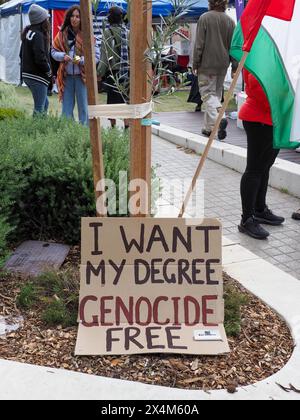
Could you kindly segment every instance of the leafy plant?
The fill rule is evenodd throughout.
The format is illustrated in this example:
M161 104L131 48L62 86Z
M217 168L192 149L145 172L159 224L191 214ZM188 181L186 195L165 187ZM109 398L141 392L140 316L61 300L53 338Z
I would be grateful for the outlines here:
M226 332L228 336L235 337L239 335L241 331L241 307L248 303L248 297L235 289L232 285L225 285L224 291L225 307L225 319L224 324Z
M8 240L8 236L12 229L6 222L4 218L0 216L0 267L1 269L3 265L7 258L9 254L7 247Z
M0 120L3 120L9 118L21 118L25 115L24 114L22 111L14 109L15 108L0 108Z

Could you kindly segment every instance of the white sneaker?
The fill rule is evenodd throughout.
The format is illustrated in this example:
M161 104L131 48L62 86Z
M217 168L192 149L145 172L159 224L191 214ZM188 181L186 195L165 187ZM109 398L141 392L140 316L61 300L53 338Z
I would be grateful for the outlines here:
M294 150L298 153L300 153L300 147L299 147Z

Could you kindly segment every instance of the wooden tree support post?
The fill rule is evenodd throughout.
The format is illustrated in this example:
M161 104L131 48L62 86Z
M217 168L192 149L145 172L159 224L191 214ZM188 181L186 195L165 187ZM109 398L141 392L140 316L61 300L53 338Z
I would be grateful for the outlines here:
M131 2L130 11L130 86L130 104L137 104L145 103L151 101L151 84L149 81L149 75L151 72L151 63L145 57L145 52L151 44L152 12L152 1L146 0L135 0ZM143 197L147 196L147 209L136 216L146 216L150 214L151 206L151 127L146 127L141 125L141 120L133 120L131 126L130 166L130 181L140 179L145 180L148 186L148 191L140 191ZM146 117L144 118L151 118L151 114Z
M239 77L245 64L247 58L249 53L245 52L239 64L239 66L234 77L229 90L226 96L222 107L219 113L218 118L210 136L208 142L202 155L194 176L191 184L187 193L179 214L178 217L183 217L192 193L196 185L197 180L200 175L202 169L207 158L209 151L214 140L217 134L219 126L227 108L230 100L232 96Z
M98 105L98 95L97 80L95 56L95 46L92 21L92 6L91 1L80 0L81 16L81 22L83 37L83 41L85 65L86 80L88 95L88 105ZM90 136L92 152L93 168L94 185L96 200L100 197L101 193L97 191L97 185L100 180L104 179L104 169L102 149L100 119L93 119L89 121L90 131ZM106 214L97 211L97 216L105 216Z

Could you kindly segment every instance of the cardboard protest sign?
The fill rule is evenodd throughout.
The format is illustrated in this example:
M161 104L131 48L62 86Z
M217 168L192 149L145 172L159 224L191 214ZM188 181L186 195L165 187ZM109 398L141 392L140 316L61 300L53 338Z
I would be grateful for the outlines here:
M230 352L223 325L224 310L221 251L221 225L216 219L204 219L201 224L192 225L183 219L125 218L83 218L82 223L82 246L81 277L79 309L79 328L75 354L82 355L152 353L158 352L196 354L217 354Z

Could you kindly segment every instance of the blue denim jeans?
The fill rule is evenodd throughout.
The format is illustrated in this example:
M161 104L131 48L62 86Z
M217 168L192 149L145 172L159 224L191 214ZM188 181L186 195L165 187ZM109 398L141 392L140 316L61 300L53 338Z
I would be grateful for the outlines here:
M68 118L74 119L75 97L77 103L79 120L82 125L88 125L88 109L87 90L86 86L83 82L80 75L67 75L65 80L65 84L63 97L62 110L62 114Z
M24 78L24 81L30 90L32 94L34 102L34 108L33 115L42 114L46 114L48 110L49 104L48 98L47 95L48 88L44 83L28 78Z

